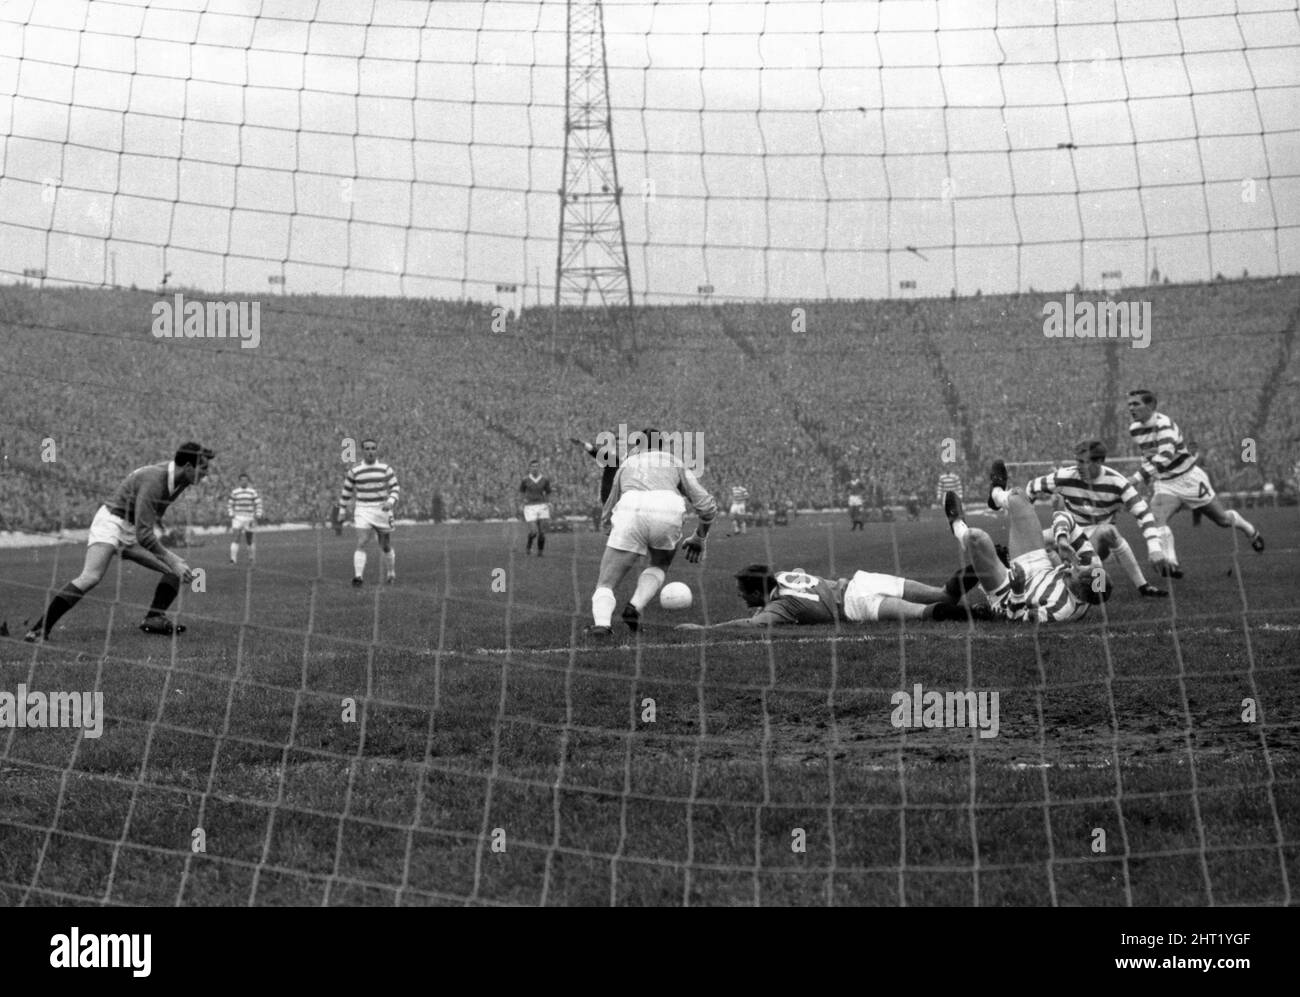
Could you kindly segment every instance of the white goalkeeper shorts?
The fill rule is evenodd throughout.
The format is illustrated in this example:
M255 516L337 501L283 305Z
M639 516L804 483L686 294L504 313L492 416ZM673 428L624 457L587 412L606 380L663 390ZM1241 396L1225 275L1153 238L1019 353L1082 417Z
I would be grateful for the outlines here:
M862 507L864 503L861 495L853 494L848 496L847 504L849 508Z
M87 544L106 543L112 545L117 551L137 545L135 528L124 519L112 514L106 506L101 506L94 517L89 532Z
M548 503L530 503L523 506L523 515L524 521L529 523L541 520L550 520L550 509Z
M386 533L393 531L393 516L390 510L385 510L382 504L369 503L367 504L357 503L354 512L354 526L358 529L365 529L372 528L380 532Z
M254 516L234 516L231 522L231 532L252 532L255 530L256 520Z
M853 622L875 622L879 620L879 611L885 597L903 598L904 578L885 574L859 571L855 573L845 589L843 603L845 618Z
M742 502L737 502L730 505L729 515L734 517L739 516L744 516L747 512L746 504Z
M612 549L644 555L650 549L673 550L681 543L686 506L683 496L675 491L659 490L627 492L621 496L611 516L612 527L607 546Z
M1195 509L1207 505L1215 499L1216 495L1204 470L1197 466L1171 479L1156 479L1153 485L1153 496L1169 495L1174 497L1189 508Z

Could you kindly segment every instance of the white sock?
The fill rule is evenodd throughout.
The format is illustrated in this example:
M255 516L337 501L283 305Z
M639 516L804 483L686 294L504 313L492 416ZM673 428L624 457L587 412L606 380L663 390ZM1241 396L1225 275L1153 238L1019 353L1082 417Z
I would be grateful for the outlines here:
M1236 510L1227 510L1227 517L1231 525L1245 534L1248 538L1252 538L1256 535L1257 531L1255 527L1241 516Z
M611 626L612 617L616 604L616 598L612 590L607 587L600 587L595 590L591 598L593 621L595 625L607 627Z
M1145 584L1146 580L1131 547L1125 539L1120 538L1119 543L1114 547L1112 552L1125 574L1134 586L1140 587Z
M970 529L964 521L959 519L952 523L952 532L964 550L966 546L966 537Z
M1001 487L993 487L990 493L990 497L995 504L1001 509L1005 509L1007 505L1008 495L1007 490Z
M665 571L657 567L647 567L641 572L633 595L630 602L640 612L652 600L663 584L665 579Z
M239 546L237 541L230 544L230 558L232 562L236 562Z
M385 566L386 577L395 577L395 550L390 549L381 556Z
M354 577L361 578L364 574L367 558L365 550L356 550L353 557L354 571Z
M1162 544L1166 559L1171 565L1178 565L1178 560L1176 552L1173 533L1170 527L1166 526L1159 529Z

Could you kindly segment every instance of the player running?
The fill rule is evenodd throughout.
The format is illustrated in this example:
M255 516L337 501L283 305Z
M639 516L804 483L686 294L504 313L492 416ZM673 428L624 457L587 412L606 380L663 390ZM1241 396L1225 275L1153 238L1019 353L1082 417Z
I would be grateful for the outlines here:
M362 587L367 557L365 547L373 532L380 546L386 585L395 583L395 553L391 543L393 528L393 509L399 497L400 492L394 468L377 460L378 449L376 440L366 439L362 441L364 460L347 471L337 505L340 521L347 513L350 504L353 508L353 524L356 530L357 543L353 558L352 587Z
M522 516L529 529L525 554L529 557L536 539L538 558L543 556L545 544L545 525L550 519L549 499L552 489L549 478L541 474L539 461L533 458L529 463L529 474L520 482L519 493L522 498Z
M228 499L227 510L231 520L230 563L236 564L240 545L241 537L247 547L250 565L255 562L254 532L257 521L263 514L263 506L261 496L251 485L250 475L242 472L238 477L237 487L232 490Z
M1081 619L1091 606L1108 600L1112 587L1096 558L1094 550L1071 515L1063 510L1053 514L1052 535L1062 563L1056 565L1044 546L1038 517L1029 501L1018 491L1007 491L1007 473L1003 461L995 461L990 474L989 508L1006 508L1010 518L1009 567L1003 564L988 533L965 524L961 499L951 490L944 496L944 508L953 533L973 568L994 612L1012 621L1069 622Z
M1103 561L1113 552L1124 572L1142 597L1166 597L1167 592L1147 581L1130 546L1120 533L1115 523L1121 506L1126 507L1137 521L1146 540L1148 555L1153 565L1162 564L1164 557L1155 521L1146 503L1126 477L1104 463L1108 451L1099 440L1085 440L1076 447L1076 466L1060 468L1030 481L1025 493L1031 502L1048 495L1057 495L1080 527L1081 531ZM1053 542L1051 529L1042 532L1045 543Z
M1133 420L1128 431L1144 457L1140 469L1129 480L1135 485L1153 481L1151 507L1165 556L1165 565L1156 565L1158 572L1181 579L1173 533L1167 522L1182 508L1200 509L1206 517L1221 527L1238 529L1249 539L1252 549L1259 553L1265 549L1265 542L1257 528L1234 510L1226 510L1218 500L1206 474L1188 449L1178 427L1168 416L1156 411L1157 396L1145 389L1130 391L1128 408Z
M185 632L185 626L174 622L165 614L179 593L180 584L189 582L196 576L184 560L160 544L161 517L189 485L201 482L206 476L215 452L191 441L179 447L171 461L138 468L129 474L106 504L99 507L90 527L83 571L52 597L41 617L25 633L26 642L46 641L56 622L101 581L115 554L162 574L148 612L139 628L148 633L168 636Z
M662 438L658 430L648 429L630 437L639 444L626 455L616 475L602 513L602 526L611 528L591 600L593 623L583 631L591 639L602 640L612 638L611 618L617 602L614 590L641 556L649 553L650 566L641 571L633 594L621 617L634 634L639 628L640 613L661 588L679 544L691 563L697 563L704 554L707 533L718 512L717 503L678 456L660 450ZM682 542L683 521L688 500L700 517L694 534Z
M832 579L809 574L801 569L773 572L764 564L752 564L736 574L738 595L747 605L757 611L751 616L708 625L686 623L676 626L676 630L704 630L822 624L839 622L861 623L891 620L968 620L972 612L958 603L964 591L960 572L944 587L934 587L913 580L887 574L859 571L850 578Z

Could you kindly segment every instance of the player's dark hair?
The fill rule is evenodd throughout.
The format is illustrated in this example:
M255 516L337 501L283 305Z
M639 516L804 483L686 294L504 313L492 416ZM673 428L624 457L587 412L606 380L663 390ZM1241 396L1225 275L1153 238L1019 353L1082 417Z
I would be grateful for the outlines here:
M657 428L646 428L639 431L644 438L644 445L646 450L657 450L662 449L662 435Z
M361 441L361 445L363 450L367 444L373 444L377 449L377 440L370 438L366 438Z
M174 463L178 466L193 466L210 461L215 458L215 451L204 447L200 444L192 441L181 445L174 454Z
M775 576L767 564L755 563L746 566L735 575L742 597L748 606L760 607L768 601L768 594L778 585Z
M1144 405L1155 406L1157 402L1155 394L1149 390L1144 389L1135 389L1129 392L1130 397L1138 396Z
M251 476L246 472L240 472L236 479L247 479L251 480Z
M1077 458L1097 458L1103 460L1107 457L1107 449L1102 441L1096 440L1084 440L1077 444L1075 451Z

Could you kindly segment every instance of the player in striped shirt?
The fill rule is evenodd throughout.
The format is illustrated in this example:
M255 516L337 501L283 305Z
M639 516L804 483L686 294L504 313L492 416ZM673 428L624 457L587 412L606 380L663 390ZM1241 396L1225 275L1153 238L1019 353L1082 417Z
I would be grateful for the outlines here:
M255 561L254 529L257 521L263 514L262 500L259 494L251 485L250 475L242 472L238 477L238 486L231 491L228 501L228 514L231 518L231 531L233 538L230 547L230 563L236 564L241 536L247 546L250 564Z
M736 485L731 488L731 501L729 509L729 514L732 525L732 533L744 534L746 530L748 517L747 505L749 496L747 489L741 485Z
M1221 527L1238 529L1250 540L1251 546L1257 553L1265 550L1265 542L1257 528L1234 510L1226 510L1218 500L1206 474L1189 450L1178 427L1168 416L1156 411L1157 396L1145 388L1130 392L1128 407L1133 420L1128 431L1144 457L1141 467L1129 480L1135 485L1152 482L1151 508L1162 543L1165 564L1161 572L1175 578L1182 578L1172 531L1167 522L1182 508L1200 509L1206 517Z
M100 582L116 554L161 574L148 614L139 627L147 633L169 636L184 632L185 626L174 622L165 614L179 593L180 585L191 581L196 576L183 559L163 546L159 539L162 515L189 485L201 482L206 476L214 451L190 441L179 447L171 461L138 468L129 474L95 516L88 535L86 556L81 573L53 596L41 617L28 630L24 639L29 642L45 641L58 620Z
M395 552L392 547L393 516L392 511L399 497L399 488L394 468L377 460L378 447L375 439L362 440L364 460L347 471L338 504L341 513L353 505L353 524L356 530L357 544L353 557L353 587L362 587L367 557L365 547L372 533L377 537L384 568L385 583L392 584L395 580Z
M945 495L950 491L955 493L960 501L964 496L961 477L951 469L946 469L939 475L937 487L937 500L942 505Z
M1071 515L1063 510L1053 514L1052 534L1061 563L1055 563L1043 545L1039 519L1027 497L1017 491L1008 492L1006 468L1000 459L993 464L989 501L993 508L1007 508L1010 522L1009 552L1011 559L1009 568L999 559L992 539L982 530L966 526L961 500L954 491L946 493L943 505L952 530L965 556L969 559L994 612L1014 621L1047 622L1071 622L1082 618L1091 606L1108 600L1112 587L1092 548Z
M1146 503L1126 477L1104 463L1107 453L1104 443L1097 440L1085 440L1076 446L1076 466L1064 467L1030 481L1025 493L1031 502L1049 495L1057 495L1081 528L1080 535L1089 541L1100 559L1104 560L1113 552L1126 575L1143 597L1165 597L1168 593L1147 581L1130 546L1120 533L1115 523L1121 506L1127 508L1139 524L1146 541L1149 558L1154 565L1159 565L1164 558L1155 521ZM1045 543L1053 540L1050 530L1044 532Z

